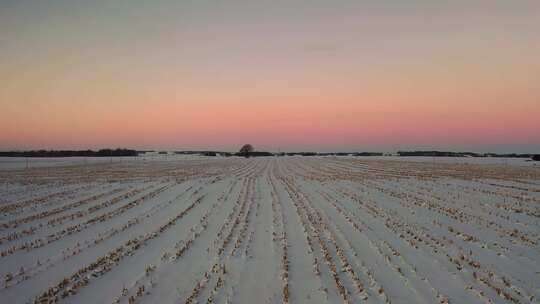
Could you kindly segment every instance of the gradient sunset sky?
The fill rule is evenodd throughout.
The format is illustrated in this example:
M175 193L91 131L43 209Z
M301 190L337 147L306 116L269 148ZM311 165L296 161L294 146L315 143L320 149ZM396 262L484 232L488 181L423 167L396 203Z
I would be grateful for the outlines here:
M426 1L322 1L318 0L266 1L182 1L0 0L0 150L27 149L78 149L110 147L124 147L142 149L194 149L235 150L245 143L250 143L260 150L393 151L400 149L431 149L488 152L540 152L540 1Z

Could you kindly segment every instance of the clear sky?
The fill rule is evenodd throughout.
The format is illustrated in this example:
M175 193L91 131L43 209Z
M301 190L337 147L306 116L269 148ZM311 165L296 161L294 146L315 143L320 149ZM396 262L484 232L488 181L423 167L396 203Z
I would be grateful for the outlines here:
M21 149L73 149L111 147L170 149L214 149L235 150L244 143L251 143L261 150L364 150L433 149L508 152L540 152L540 1L463 0L445 1L341 1L299 0L282 1L130 0L120 1L62 0L0 0L0 150Z

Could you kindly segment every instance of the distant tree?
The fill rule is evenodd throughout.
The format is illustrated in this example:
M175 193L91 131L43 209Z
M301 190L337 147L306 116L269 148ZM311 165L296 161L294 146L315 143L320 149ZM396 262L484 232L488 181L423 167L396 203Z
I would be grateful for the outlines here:
M251 155L249 154L254 151L254 150L253 146L249 144L244 144L239 151L239 154L247 158Z
M535 154L537 155L533 155L532 160L536 161L540 161L540 154Z

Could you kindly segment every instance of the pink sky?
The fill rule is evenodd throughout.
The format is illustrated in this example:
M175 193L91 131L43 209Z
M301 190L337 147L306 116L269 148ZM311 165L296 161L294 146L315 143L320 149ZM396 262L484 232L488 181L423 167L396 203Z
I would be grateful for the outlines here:
M299 1L286 6L267 1L252 2L234 1L226 5L203 1L199 3L177 3L163 0L152 4L134 1L130 6L90 0L84 5L61 0L50 4L0 4L0 80L0 150L21 149L79 149L109 147L127 147L141 149L199 149L234 150L247 141L262 150L356 150L439 149L485 151L533 152L540 149L540 7L536 1L515 3L457 1L452 4L427 4L420 0L410 6L347 1L333 7L324 2Z

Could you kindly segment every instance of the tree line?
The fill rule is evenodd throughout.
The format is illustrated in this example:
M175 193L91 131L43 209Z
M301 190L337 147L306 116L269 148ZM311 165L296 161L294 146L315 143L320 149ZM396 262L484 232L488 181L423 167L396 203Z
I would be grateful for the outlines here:
M530 158L534 159L540 157L540 155L530 154L523 154L511 153L507 154L489 153L460 152L440 151L398 151L397 154L399 156L417 156L440 157L490 157L513 158Z
M126 149L101 149L97 151L89 150L43 150L21 151L14 151L0 152L0 157L108 157L131 156L138 156L138 152L136 150Z
M101 149L96 151L90 150L42 150L20 151L0 151L0 157L106 157L137 156L151 151L140 151L129 149L119 148L117 149ZM323 153L315 152L285 152L275 153L264 151L256 151L252 145L246 143L239 151L235 153L219 151L175 151L174 154L196 154L206 156L223 156L227 157L234 156L247 157L282 156L382 156L385 154L378 152L327 152ZM441 157L491 157L514 158L529 158L535 161L540 161L540 154L520 154L512 153L508 154L486 153L462 152L438 151L398 151L396 155L405 157L414 156ZM168 152L159 152L163 154Z

